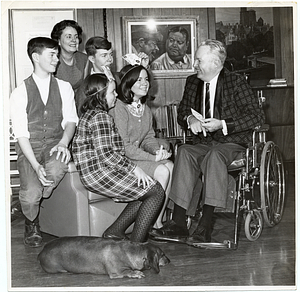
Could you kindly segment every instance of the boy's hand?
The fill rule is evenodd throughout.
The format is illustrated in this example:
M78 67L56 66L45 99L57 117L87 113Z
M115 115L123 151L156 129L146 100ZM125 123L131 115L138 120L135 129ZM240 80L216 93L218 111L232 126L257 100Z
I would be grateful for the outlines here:
M63 143L59 143L51 149L49 154L50 154L51 157L55 151L57 151L56 160L58 160L60 155L62 156L61 158L61 162L65 162L66 164L70 161L71 155L69 150L66 145L62 144Z
M35 170L40 181L43 185L44 186L51 186L52 183L54 183L54 181L47 180L46 176L46 172L42 165L39 164Z

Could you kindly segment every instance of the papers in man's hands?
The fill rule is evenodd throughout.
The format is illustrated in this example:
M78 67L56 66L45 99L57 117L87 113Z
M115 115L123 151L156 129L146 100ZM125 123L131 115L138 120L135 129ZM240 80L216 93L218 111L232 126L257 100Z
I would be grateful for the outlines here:
M201 122L205 121L204 120L204 119L202 115L192 108L191 109L192 115L198 120ZM202 127L203 134L206 138L206 131L204 127Z

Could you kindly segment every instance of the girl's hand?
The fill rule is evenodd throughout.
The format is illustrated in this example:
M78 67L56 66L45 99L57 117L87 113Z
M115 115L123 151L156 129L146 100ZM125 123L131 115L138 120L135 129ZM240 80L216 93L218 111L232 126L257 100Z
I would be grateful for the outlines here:
M154 181L151 177L146 174L140 167L136 166L136 167L133 172L137 178L138 180L138 185L139 187L142 181L143 187L144 188L149 187L151 183L155 182Z
M171 157L171 153L164 149L163 150L163 145L161 145L159 150L157 151L156 152L156 157L155 161L157 161L155 162L167 159L170 157Z

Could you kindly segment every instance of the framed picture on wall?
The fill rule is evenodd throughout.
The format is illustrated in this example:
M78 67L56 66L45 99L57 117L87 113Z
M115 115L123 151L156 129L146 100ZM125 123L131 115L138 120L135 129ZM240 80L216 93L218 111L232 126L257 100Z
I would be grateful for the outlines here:
M173 76L186 76L195 72L193 67L195 50L197 43L196 37L197 35L196 30L198 27L198 16L178 17L151 17L123 17L123 26L124 46L123 51L126 54L133 54L137 55L141 52L146 53L149 57L149 64L154 76L166 78Z
M27 54L27 43L32 38L41 36L49 38L54 25L58 22L65 19L70 19L75 20L75 9L46 9L41 10L35 9L12 9L9 16L11 20L10 37L11 39L9 51L12 57L11 67L10 70L11 90L12 90L31 74L33 69L32 64Z

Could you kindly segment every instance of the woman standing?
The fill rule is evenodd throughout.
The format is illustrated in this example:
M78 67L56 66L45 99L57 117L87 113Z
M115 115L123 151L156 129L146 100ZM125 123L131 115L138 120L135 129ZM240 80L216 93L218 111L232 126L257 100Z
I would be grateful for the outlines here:
M116 86L115 81L109 81L105 75L97 73L87 77L86 82L86 99L82 106L83 115L80 118L79 123L73 141L72 149L75 164L79 172L82 183L88 189L93 192L110 197L117 202L128 202L127 206L116 220L104 233L101 237L116 239L126 239L125 230L134 222L135 222L130 241L142 242L146 240L149 230L156 219L165 199L164 191L160 184L147 175L144 171L125 156L124 145L123 141L119 134L112 117L106 112L115 105L117 93L115 91Z
M109 112L114 118L117 127L125 145L125 155L140 167L150 176L158 181L166 192L166 198L168 198L173 168L173 162L167 159L171 156L166 142L162 145L162 141L155 138L155 133L153 127L152 114L150 108L146 105L146 101L150 85L149 81L150 77L149 73L143 65L127 65L121 70L119 75L121 82L118 88L118 99L115 108ZM159 228L163 227L162 220L167 201L167 199L154 227Z
M57 67L55 74L56 77L70 83L74 91L78 89L87 74L89 64L87 55L83 53L78 51L78 47L82 40L82 28L73 20L63 20L55 25L51 33L51 38L55 40L59 43L60 47L60 61Z

